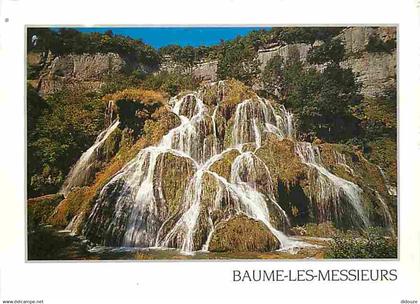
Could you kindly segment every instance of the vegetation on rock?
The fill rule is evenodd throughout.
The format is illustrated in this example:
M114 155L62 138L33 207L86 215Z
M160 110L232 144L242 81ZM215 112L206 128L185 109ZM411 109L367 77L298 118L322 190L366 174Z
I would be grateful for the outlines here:
M264 224L255 220L242 215L238 215L224 222L222 222L216 227L209 245L209 250L213 252L259 252L272 251L280 247L280 242L272 235Z
M376 258L397 258L398 243L396 239L385 236L380 229L370 228L362 233L362 235L355 235L354 233L340 234L334 237L329 249L327 250L326 257L336 259L360 259L365 258L369 259Z
M139 40L132 39L121 35L116 35L109 31L103 34L97 33L83 33L74 29L68 28L60 28L57 30L52 30L48 28L28 28L27 39L28 51L48 52L49 51L57 55L73 53L79 54L88 53L95 53L99 52L104 53L116 53L122 56L145 64L156 65L159 63L159 55L153 48ZM32 41L33 36L38 37L35 46Z
M27 203L28 231L31 231L38 228L39 225L46 224L48 218L52 213L58 204L62 201L64 197L60 194L53 194L49 195L45 195L40 197L29 199Z

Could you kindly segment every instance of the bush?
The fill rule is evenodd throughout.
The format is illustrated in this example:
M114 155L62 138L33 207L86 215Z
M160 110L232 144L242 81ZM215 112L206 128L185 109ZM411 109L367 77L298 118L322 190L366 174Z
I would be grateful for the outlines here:
M397 258L398 244L396 238L386 236L380 228L369 228L359 236L355 235L354 233L340 234L334 237L330 247L327 251L326 256L327 258L338 259L370 258Z
M268 61L266 66L262 74L262 81L264 86L264 90L268 92L273 95L280 96L282 92L283 74L284 63L282 58L280 55L276 55Z
M319 46L312 48L308 54L307 59L309 63L316 64L321 64L330 62L339 63L344 58L345 50L341 40L337 39L332 40L324 43Z
M93 142L99 132L103 129L104 107L103 101L94 94L90 95L75 91L64 91L55 94L45 99L40 98L32 88L28 88L27 102L28 106L27 142L28 182L28 196L30 197L53 193L59 190L71 166Z

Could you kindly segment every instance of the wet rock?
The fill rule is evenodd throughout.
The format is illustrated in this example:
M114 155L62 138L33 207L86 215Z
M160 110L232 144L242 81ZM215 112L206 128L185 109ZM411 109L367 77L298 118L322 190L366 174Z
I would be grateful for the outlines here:
M281 140L273 134L268 134L266 139L261 148L257 149L255 153L267 166L274 181L281 182L288 186L294 185L306 178L307 167L301 161L295 151L295 145L293 141L286 139Z
M209 247L209 251L216 252L266 252L275 250L280 247L280 243L263 223L243 215L238 215L225 222L220 223L216 228L212 236Z
M224 153L220 159L216 161L210 166L209 170L216 173L221 176L225 178L227 180L229 180L231 172L232 165L234 161L240 154L240 153L237 149L233 149Z
M195 171L195 166L191 159L175 155L171 153L163 153L158 156L154 175L155 197L158 199L159 217L162 221L173 215L181 209L183 198L188 183Z

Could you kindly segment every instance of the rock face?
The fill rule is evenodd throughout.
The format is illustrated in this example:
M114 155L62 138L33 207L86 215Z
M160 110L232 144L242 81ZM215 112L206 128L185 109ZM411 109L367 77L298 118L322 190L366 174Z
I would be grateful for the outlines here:
M396 72L397 56L395 51L390 54L386 53L369 53L365 52L359 57L349 57L346 61L341 62L341 66L352 69L357 76L356 77L362 84L361 93L366 96L376 96L384 92L390 88L395 87L396 83Z
M267 49L260 49L258 52L258 59L260 63L260 70L264 70L269 60L278 55L282 58L284 62L293 59L299 60L306 63L306 58L308 53L312 46L308 44L298 43L299 44L294 44L279 46L273 48Z
M163 58L163 62L161 63L159 71L163 71L171 73L191 74L198 79L203 82L213 82L217 80L217 72L218 60L205 60L201 62L196 63L192 66L185 66L181 64L175 62L169 57L171 56L167 56Z
M97 187L89 198L84 195L93 191L80 189L70 193L66 201L90 201L72 220L83 234L92 241L101 245L174 248L190 253L200 250L221 251L266 251L297 246L293 240L287 237L290 226L312 223L332 222L336 228L357 229L373 226L384 227L392 231L396 222L396 212L388 193L385 181L377 167L371 164L358 153L345 146L299 142L296 138L292 114L283 107L269 100L261 98L238 81L226 81L207 86L205 91L182 94L170 100L170 111L180 122L154 140L155 144L142 149L111 178Z
M217 67L218 61L214 60L215 61L207 61L200 63L196 64L193 68L192 73L193 76L204 82L213 82L217 80Z
M65 87L79 87L92 90L99 89L103 84L106 77L137 69L144 73L150 73L154 68L130 60L114 53L97 53L93 54L70 54L54 57L51 53L49 58L45 63L40 75L38 83L38 87L40 95L47 95L57 92Z
M389 53L384 52L370 53L366 50L366 47L372 37L377 37L383 41L396 39L396 27L382 27L378 28L364 27L351 27L343 30L336 38L341 39L343 43L346 53L345 60L340 63L342 67L351 68L362 85L361 93L366 96L375 96L396 85L396 68L397 60L396 49ZM266 49L259 50L258 55L261 70L264 70L269 60L279 54L285 63L292 58L298 59L305 63L308 53L313 46L308 44L293 44ZM322 69L322 66L313 66L318 69ZM256 88L260 87L257 83Z

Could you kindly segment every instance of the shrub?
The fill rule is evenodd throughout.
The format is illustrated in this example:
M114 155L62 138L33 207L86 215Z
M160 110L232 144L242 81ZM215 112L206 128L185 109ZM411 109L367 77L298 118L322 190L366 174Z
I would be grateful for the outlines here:
M264 90L268 91L271 94L279 96L281 93L282 84L283 80L283 73L284 63L282 57L278 55L276 55L268 61L266 66L262 74L262 79L264 86Z
M28 88L28 115L27 134L28 142L27 146L28 178L28 196L31 197L56 192L60 187L71 166L92 143L97 135L103 127L104 107L103 101L95 95L91 95L75 91L62 91L44 99L40 98L33 90Z
M396 258L397 254L398 246L396 238L386 236L380 228L370 228L363 232L361 236L355 235L354 233L340 234L335 236L326 254L326 258L341 259L364 258Z
M287 107L297 114L301 129L306 135L306 140L312 140L315 136L321 139L332 142L342 142L350 138L356 137L360 135L360 129L358 124L358 120L353 114L351 109L360 102L359 91L359 85L355 82L355 77L351 70L342 68L337 64L333 63L329 63L322 73L312 68L307 69L303 67L302 63L295 61L287 64L283 70L283 81L282 85L283 95L283 99Z
M191 75L184 75L175 73L163 72L159 72L161 73L151 75L147 77L142 84L143 88L154 90L159 90L163 91L167 93L171 96L175 96L180 92L186 90L193 90L197 88L199 84L199 81Z
M316 64L321 64L329 62L339 63L343 58L345 53L345 49L340 39L332 39L332 40L324 43L319 46L312 48L308 54L307 59L309 63Z

